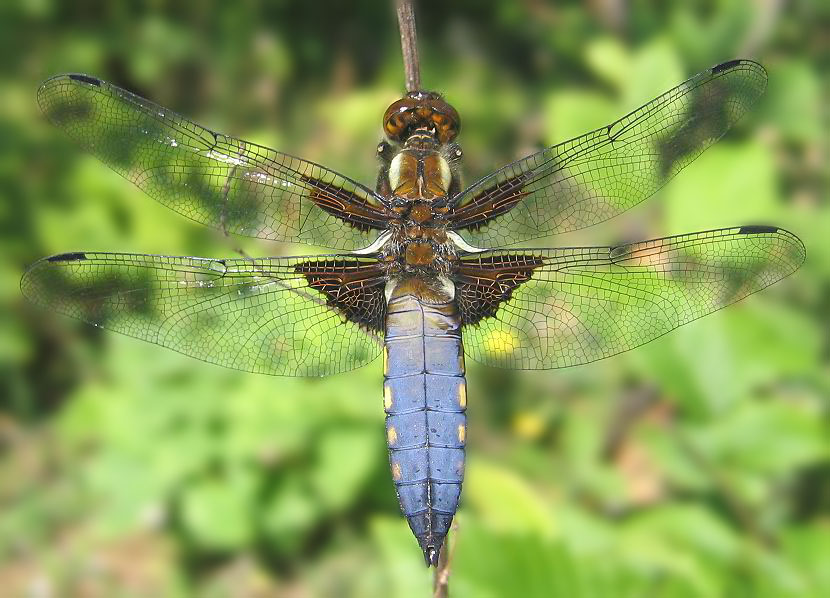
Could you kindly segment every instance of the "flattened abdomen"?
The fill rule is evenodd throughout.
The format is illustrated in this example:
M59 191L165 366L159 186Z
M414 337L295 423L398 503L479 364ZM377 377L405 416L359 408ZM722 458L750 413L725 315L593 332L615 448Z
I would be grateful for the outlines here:
M386 429L392 473L402 510L421 546L428 564L436 564L441 545L457 508L464 471L464 448L466 441L466 384L458 312L454 303L432 304L423 303L411 295L393 295L388 304L385 357L384 407L387 414Z

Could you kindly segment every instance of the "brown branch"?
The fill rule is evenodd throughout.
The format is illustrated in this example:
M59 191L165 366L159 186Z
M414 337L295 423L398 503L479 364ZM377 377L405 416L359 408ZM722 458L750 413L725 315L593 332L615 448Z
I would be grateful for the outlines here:
M420 90L420 67L418 53L414 7L411 0L396 0L398 21L399 25L401 44L404 66L406 88L407 92Z
M439 556L438 562L434 572L433 587L433 598L449 598L449 577L450 571L449 567L450 561L449 533L445 536Z

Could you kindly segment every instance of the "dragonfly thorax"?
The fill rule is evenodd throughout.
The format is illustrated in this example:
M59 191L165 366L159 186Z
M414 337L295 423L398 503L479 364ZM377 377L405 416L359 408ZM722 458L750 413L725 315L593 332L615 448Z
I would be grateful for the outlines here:
M431 202L440 198L446 198L452 181L452 173L448 162L436 149L414 149L404 148L391 161L388 172L389 184L395 198L412 201Z
M449 274L454 268L457 260L457 248L444 228L439 226L400 225L393 228L389 239L383 246L380 252L382 263L386 264L387 277L395 277L409 273L423 276L432 277Z

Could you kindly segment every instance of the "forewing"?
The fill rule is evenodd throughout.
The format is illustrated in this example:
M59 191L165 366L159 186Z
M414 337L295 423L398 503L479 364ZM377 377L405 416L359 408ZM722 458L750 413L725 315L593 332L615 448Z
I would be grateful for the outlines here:
M765 91L767 80L766 72L760 64L746 60L734 60L717 66L697 75L613 123L581 136L546 149L510 164L475 183L456 197L450 226L472 243L484 247L497 247L544 236L584 228L611 218L632 207L651 195L728 131Z
M338 272L364 270L363 291L353 290L368 304L383 309L383 281L377 278L374 285L367 284L379 270L375 261L344 256L298 257L218 260L205 258L86 252L59 255L37 261L21 280L21 289L28 299L49 309L107 329L155 343L208 362L235 369L272 375L319 376L350 370L372 361L382 348L382 332L349 320L346 313L310 284L305 270L324 271L335 277Z
M487 365L525 369L550 369L583 364L623 352L658 338L673 329L715 311L784 278L796 270L805 260L805 250L799 238L780 228L749 226L701 232L614 247L567 248L485 252L464 259L456 286L464 320L464 347L468 356ZM513 268L507 280L514 287L501 286L502 298L490 304L491 315L476 311L464 299L476 300L478 296L497 297L498 272Z
M198 222L236 234L272 240L302 242L331 248L351 250L367 246L386 225L385 209L379 196L365 186L316 164L255 144L214 132L192 122L165 108L101 80L84 75L60 75L46 81L38 91L38 101L45 115L85 149L161 203L181 214Z

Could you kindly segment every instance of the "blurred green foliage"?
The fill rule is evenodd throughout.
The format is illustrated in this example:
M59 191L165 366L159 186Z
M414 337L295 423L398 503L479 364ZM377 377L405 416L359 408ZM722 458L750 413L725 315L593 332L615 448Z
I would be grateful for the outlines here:
M27 264L46 254L75 250L108 250L213 256L232 255L237 243L173 214L80 151L39 116L33 96L39 82L55 72L87 72L134 90L208 126L329 165L371 183L382 112L401 93L402 73L394 15L386 2L129 2L14 0L0 4L0 378L0 587L4 596L429 596L431 579L394 499L383 438L379 364L328 379L269 378L225 370L25 306L16 285ZM418 3L423 84L443 92L462 114L466 172L470 180L528 152L604 124L711 64L739 56L758 58L769 70L771 87L758 109L654 198L612 222L552 240L549 245L601 244L746 223L774 223L800 234L809 259L799 273L759 295L628 354L586 366L555 372L496 371L470 364L468 473L453 541L452 596L830 596L830 452L828 428L830 385L830 221L827 41L830 9L818 2L662 2L606 0L590 3L465 1ZM308 249L239 240L252 255L299 253Z

